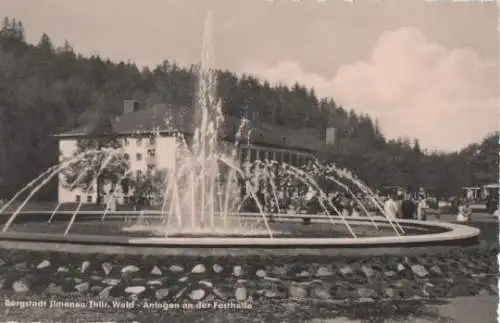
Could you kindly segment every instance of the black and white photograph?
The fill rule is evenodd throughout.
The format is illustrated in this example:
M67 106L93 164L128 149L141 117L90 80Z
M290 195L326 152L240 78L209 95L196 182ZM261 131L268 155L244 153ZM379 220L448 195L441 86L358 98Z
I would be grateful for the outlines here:
M495 323L500 312L498 290L499 216L499 10L495 1L463 1L221 0L0 0L0 322L222 322L389 323L404 322Z

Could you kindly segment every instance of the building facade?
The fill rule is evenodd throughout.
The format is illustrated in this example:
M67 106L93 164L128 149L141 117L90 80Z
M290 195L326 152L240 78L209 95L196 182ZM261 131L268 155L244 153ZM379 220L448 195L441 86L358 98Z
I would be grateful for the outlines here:
M122 152L130 162L130 175L140 175L156 169L175 170L179 146L178 139L174 134L181 131L188 139L194 130L190 119L183 109L163 104L140 110L136 101L124 101L123 115L110 121ZM319 153L325 149L325 142L309 130L294 130L266 124L252 125L252 136L240 142L238 154L240 162L260 160L272 160L297 166L306 164ZM86 192L79 188L69 189L66 182L65 174L59 174L58 197L59 203L96 203L98 195L93 188ZM59 143L60 161L70 158L78 151L78 141L87 138L91 127L82 127L68 132L56 135ZM234 147L234 137L241 120L229 118L224 127L222 138L229 148ZM129 195L133 192L124 193L118 185L115 194L119 203L126 203ZM95 182L92 187L97 187Z

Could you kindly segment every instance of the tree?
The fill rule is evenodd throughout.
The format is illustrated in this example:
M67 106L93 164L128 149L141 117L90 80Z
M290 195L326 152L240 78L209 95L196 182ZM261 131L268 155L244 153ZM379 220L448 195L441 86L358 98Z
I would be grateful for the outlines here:
M148 201L149 206L157 209L162 207L164 197L167 183L167 171L163 170L157 169L144 174L140 173L127 177L127 185L132 191L132 203L137 204L140 199L144 199Z
M79 188L86 191L95 187L95 191L97 195L96 204L102 204L103 188L105 183L110 183L113 191L116 185L125 175L129 170L130 166L128 158L120 149L121 145L118 137L114 134L111 119L99 111L94 115L95 121L92 127L89 129L87 137L78 140L78 147L75 156L94 150L99 153L84 157L72 163L63 171L66 181L66 186L71 189Z

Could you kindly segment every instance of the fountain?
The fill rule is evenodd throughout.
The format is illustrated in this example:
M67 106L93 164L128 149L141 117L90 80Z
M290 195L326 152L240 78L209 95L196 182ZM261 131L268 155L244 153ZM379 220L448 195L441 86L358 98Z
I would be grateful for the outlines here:
M194 114L195 131L190 141L177 134L177 166L169 170L166 180L162 204L159 210L123 211L110 210L107 206L104 211L81 211L83 200L74 210L62 212L60 203L51 212L33 211L23 211L23 206L56 174L72 163L88 158L104 157L104 161L96 172L96 178L118 152L115 148L89 151L52 167L27 185L0 210L0 215L7 215L0 239L15 240L84 243L121 244L129 245L201 247L205 246L298 247L331 247L412 245L472 241L479 233L477 229L459 225L442 223L428 223L406 220L394 220L386 216L380 203L368 186L347 171L338 169L335 165L324 165L316 161L302 168L267 160L252 162L246 159L241 166L238 154L240 142L245 139L250 140L251 130L247 119L243 118L236 133L233 147L228 148L221 138L224 122L220 100L216 96L216 76L213 63L211 24L212 17L210 13L206 17L201 59L198 70L198 84ZM313 193L321 210L318 214L285 214L280 208L279 188L275 181L296 181ZM359 206L365 216L347 217L340 212L317 181L318 177L329 181L352 197ZM345 182L350 183L373 203L377 210L369 211ZM33 188L15 211L7 212L8 207L29 188ZM255 206L255 212L242 212L241 207L249 201ZM16 223L16 219L32 214L31 221ZM44 226L39 223L45 213L49 217ZM119 178L117 185L129 175L129 170ZM83 173L71 184L75 187L81 179ZM241 184L246 194L241 195ZM63 220L69 217L67 224ZM89 194L90 186L85 193Z

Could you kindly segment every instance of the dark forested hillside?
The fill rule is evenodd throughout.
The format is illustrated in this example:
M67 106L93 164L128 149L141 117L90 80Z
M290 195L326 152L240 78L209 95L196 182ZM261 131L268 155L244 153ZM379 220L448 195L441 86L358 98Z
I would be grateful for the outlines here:
M85 57L76 53L68 42L56 48L48 35L43 34L38 44L26 44L22 22L5 17L0 32L0 197L11 195L49 166L57 162L57 146L51 135L105 117L121 114L123 99L134 99L146 107L159 102L184 105L192 105L196 81L195 72L196 66L182 67L170 61L165 61L152 70L139 68L132 63L114 62L95 56ZM452 154L426 154L422 152L417 141L402 139L388 141L384 137L376 121L366 115L361 115L337 105L333 99L318 99L313 90L296 83L293 87L276 86L249 76L239 76L229 71L218 71L218 93L223 103L223 113L239 117L244 113L254 119L295 128L313 128L323 137L326 126L336 128L336 144L330 149L328 158L345 167L352 169L369 184L376 187L383 185L430 186L446 192L452 192L467 184L479 184L497 181L497 136L492 135L482 143L472 145L463 151ZM47 191L44 198L53 198L52 193Z

